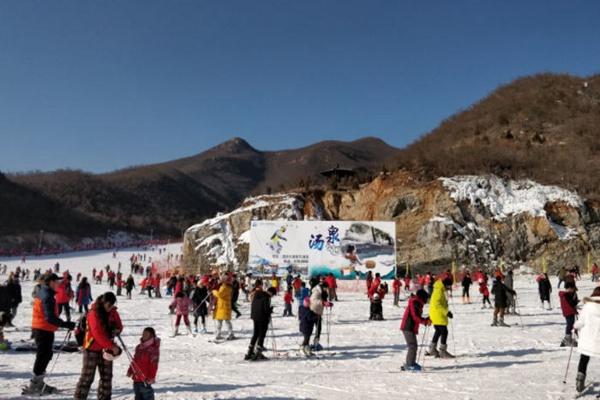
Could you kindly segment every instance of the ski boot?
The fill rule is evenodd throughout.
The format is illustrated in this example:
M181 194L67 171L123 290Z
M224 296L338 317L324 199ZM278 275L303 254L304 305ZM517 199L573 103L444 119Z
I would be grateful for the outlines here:
M196 335L192 330L190 325L185 326L187 327L188 334L192 336L193 337L197 336ZM197 332L197 329L196 330Z
M439 357L444 359L448 359L455 358L455 356L448 352L447 349L447 345L445 344L441 344L440 346Z
M264 360L268 360L268 358L267 357L263 355L264 348L260 346L257 346L257 348L253 358L253 360L258 361Z
M236 338L234 334L232 333L234 332L230 332L226 338L226 340L235 340Z
M580 393L584 390L585 386L585 379L586 377L584 373L580 372L578 372L576 378L576 390L579 394Z
M494 317L491 326L494 327L498 326L498 322L497 317Z
M208 332L205 326L203 325L202 329L201 329L200 333L205 334L209 333Z
M307 345L303 346L302 347L302 352L306 357L310 357L314 356L314 353L312 351L311 346Z
M197 334L198 334L199 330L198 332L198 328L196 325L194 328L194 333Z
M402 371L413 372L418 372L422 371L422 367L419 364L415 363L416 364L408 365L403 365L401 368Z
M498 326L505 327L510 327L510 325L509 325L504 322L504 318L502 316L498 321Z
M244 360L248 361L253 360L254 360L254 355L255 357L254 350L254 346L249 346L248 351L244 357Z
M320 339L315 338L312 346L310 346L312 351L322 351L323 349L322 345L320 345L319 340Z
M425 355L429 356L438 357L440 356L440 354L437 349L437 343L431 342L429 348L425 353Z

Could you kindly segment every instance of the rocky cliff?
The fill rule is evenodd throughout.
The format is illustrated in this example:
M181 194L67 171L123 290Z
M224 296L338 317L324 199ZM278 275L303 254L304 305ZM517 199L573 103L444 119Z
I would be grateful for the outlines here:
M220 265L243 271L248 258L250 221L254 219L323 219L396 221L398 265L410 264L414 268L425 269L445 267L455 260L460 264L494 267L500 262L539 268L543 257L551 270L563 265L579 264L585 266L586 255L600 248L600 222L598 204L587 202L575 193L555 186L541 185L529 180L519 181L503 180L494 175L478 176L457 176L425 181L406 171L382 175L356 190L291 193L249 198L239 208L228 214L223 214L187 229L184 240L185 267L192 272L207 270L211 265Z

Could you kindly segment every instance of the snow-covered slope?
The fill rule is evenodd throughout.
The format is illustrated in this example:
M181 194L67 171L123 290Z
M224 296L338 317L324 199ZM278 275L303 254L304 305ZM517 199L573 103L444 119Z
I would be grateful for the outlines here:
M532 276L522 276L515 279L521 317L509 316L507 322L515 325L509 328L490 328L491 310L480 308L480 296L472 290L474 304L462 305L457 295L450 302L455 317L450 327L449 350L459 355L455 360L425 359L423 374L403 373L399 369L404 360L406 348L399 326L406 302L402 300L400 309L393 307L391 297L384 298L384 322L368 322L369 304L362 293L341 293L332 311L329 339L329 351L320 359L309 360L296 358L294 354L301 340L296 318L282 318L282 299L275 298L274 337L269 334L266 344L270 358L273 341L284 358L251 364L243 361L252 330L248 304L241 300L243 316L232 322L239 340L218 345L207 342L210 336L168 338L172 321L167 309L170 299L149 299L136 293L131 301L120 297L117 304L125 326L123 338L131 351L145 326L154 326L162 339L161 360L156 384L157 400L224 399L463 399L505 400L509 399L573 399L577 357L574 352L566 386L562 382L569 349L557 347L564 332L564 320L559 309L544 311L538 307L537 288ZM0 399L22 399L20 388L30 376L33 353L0 353ZM64 268L90 275L92 267L122 262L125 269L129 257L134 250L119 252L116 260L111 253L96 252L75 254L66 258L29 259L24 266L48 268L58 260ZM81 354L61 354L50 383L66 389L66 394L48 397L54 399L70 399L81 369ZM124 356L114 363L113 399L133 399L130 380L126 377L127 361ZM12 341L29 338L31 281L23 284L24 301L15 322L23 331L6 333ZM584 281L579 283L581 296L591 293L592 283ZM598 381L600 377L592 361L587 379ZM92 285L94 297L109 289L105 285ZM19 260L0 260L12 270L19 264ZM168 252L179 253L179 245L171 245ZM326 324L321 341L327 346ZM58 331L57 340L62 340L66 332ZM554 305L559 304L555 291L552 298ZM213 322L209 319L209 331L214 332ZM156 253L148 251L148 256L158 257ZM424 332L423 328L418 336L421 342ZM95 399L95 384L91 397ZM426 335L431 338L431 329Z

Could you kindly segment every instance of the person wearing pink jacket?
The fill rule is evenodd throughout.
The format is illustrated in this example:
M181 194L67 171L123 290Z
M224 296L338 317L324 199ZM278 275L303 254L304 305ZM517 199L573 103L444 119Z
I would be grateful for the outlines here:
M179 291L176 295L169 307L172 311L174 310L176 315L176 319L175 324L174 331L172 336L177 336L179 327L182 316L189 333L193 336L196 336L192 332L188 314L189 314L192 305L191 301L184 291Z

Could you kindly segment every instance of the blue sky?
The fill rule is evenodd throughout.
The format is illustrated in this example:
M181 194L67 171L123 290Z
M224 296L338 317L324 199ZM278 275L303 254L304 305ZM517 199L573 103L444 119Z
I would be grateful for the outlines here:
M401 148L438 125L444 119L516 77L544 71L565 72L584 76L600 72L600 1L593 1L324 1L182 1L51 1L3 0L0 9L0 170L15 171L68 167L100 172L135 164L158 162L195 154L232 137L240 135L258 149L271 150L297 147L328 139L351 140L365 136L377 136Z

